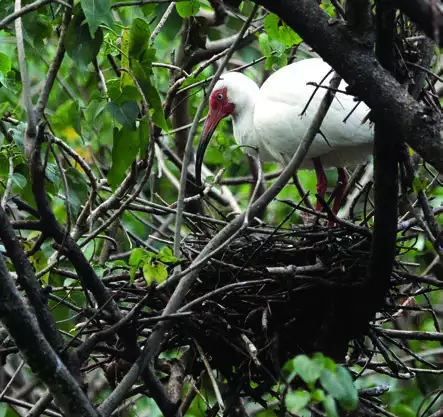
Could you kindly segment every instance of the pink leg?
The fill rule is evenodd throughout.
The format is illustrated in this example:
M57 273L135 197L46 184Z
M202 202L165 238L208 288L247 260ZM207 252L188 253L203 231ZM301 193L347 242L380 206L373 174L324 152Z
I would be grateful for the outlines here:
M341 206L342 201L344 196L344 192L347 186L348 182L346 172L344 168L338 167L340 168L337 168L338 175L337 184L335 192L335 196L332 210L335 215L337 214Z
M317 156L316 158L313 158L313 163L316 174L317 180L317 195L323 199L326 193L328 184L326 175L320 160ZM316 211L320 212L322 210L322 206L319 200L317 198L316 207Z

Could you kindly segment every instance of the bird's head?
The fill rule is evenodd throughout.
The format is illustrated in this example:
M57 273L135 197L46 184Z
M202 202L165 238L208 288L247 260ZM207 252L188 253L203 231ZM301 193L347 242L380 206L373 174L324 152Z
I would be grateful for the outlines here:
M214 87L209 99L209 112L203 128L196 156L195 173L197 185L201 185L201 169L203 162L204 154L211 138L220 121L224 118L230 115L235 116L245 106L245 102L248 98L250 94L250 90L258 90L257 85L250 79L241 73L231 72L222 75Z

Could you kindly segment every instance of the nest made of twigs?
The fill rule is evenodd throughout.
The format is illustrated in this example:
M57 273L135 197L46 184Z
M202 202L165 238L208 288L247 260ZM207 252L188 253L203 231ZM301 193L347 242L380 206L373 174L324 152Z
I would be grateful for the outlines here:
M189 318L176 324L167 344L175 347L198 344L206 354L211 366L224 374L248 385L250 380L273 383L278 376L282 365L295 355L320 351L338 360L344 360L350 341L362 335L366 327L353 320L364 295L363 289L369 261L370 240L367 235L352 230L337 228L329 229L312 227L281 231L257 231L250 228L218 254L200 273L186 297L186 309L193 312ZM193 259L207 243L208 239L195 235L190 235L183 244L183 250ZM195 360L191 373L198 376L203 365Z

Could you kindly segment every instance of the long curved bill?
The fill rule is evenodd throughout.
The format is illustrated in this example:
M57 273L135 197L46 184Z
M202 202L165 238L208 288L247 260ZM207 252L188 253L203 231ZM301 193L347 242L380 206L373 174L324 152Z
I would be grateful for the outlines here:
M220 111L215 111L217 112L210 111L207 118L203 128L196 154L195 173L195 178L198 187L202 185L201 171L205 152L212 136L220 121L223 117L223 113Z

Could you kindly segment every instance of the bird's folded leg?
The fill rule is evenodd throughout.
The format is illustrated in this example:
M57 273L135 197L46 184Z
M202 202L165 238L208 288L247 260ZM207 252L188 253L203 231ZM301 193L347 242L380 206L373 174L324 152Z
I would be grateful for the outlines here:
M317 194L320 198L324 200L324 197L326 193L328 184L327 178L321 162L320 158L316 157L312 159L317 179ZM322 211L322 204L317 197L316 207L316 211Z

